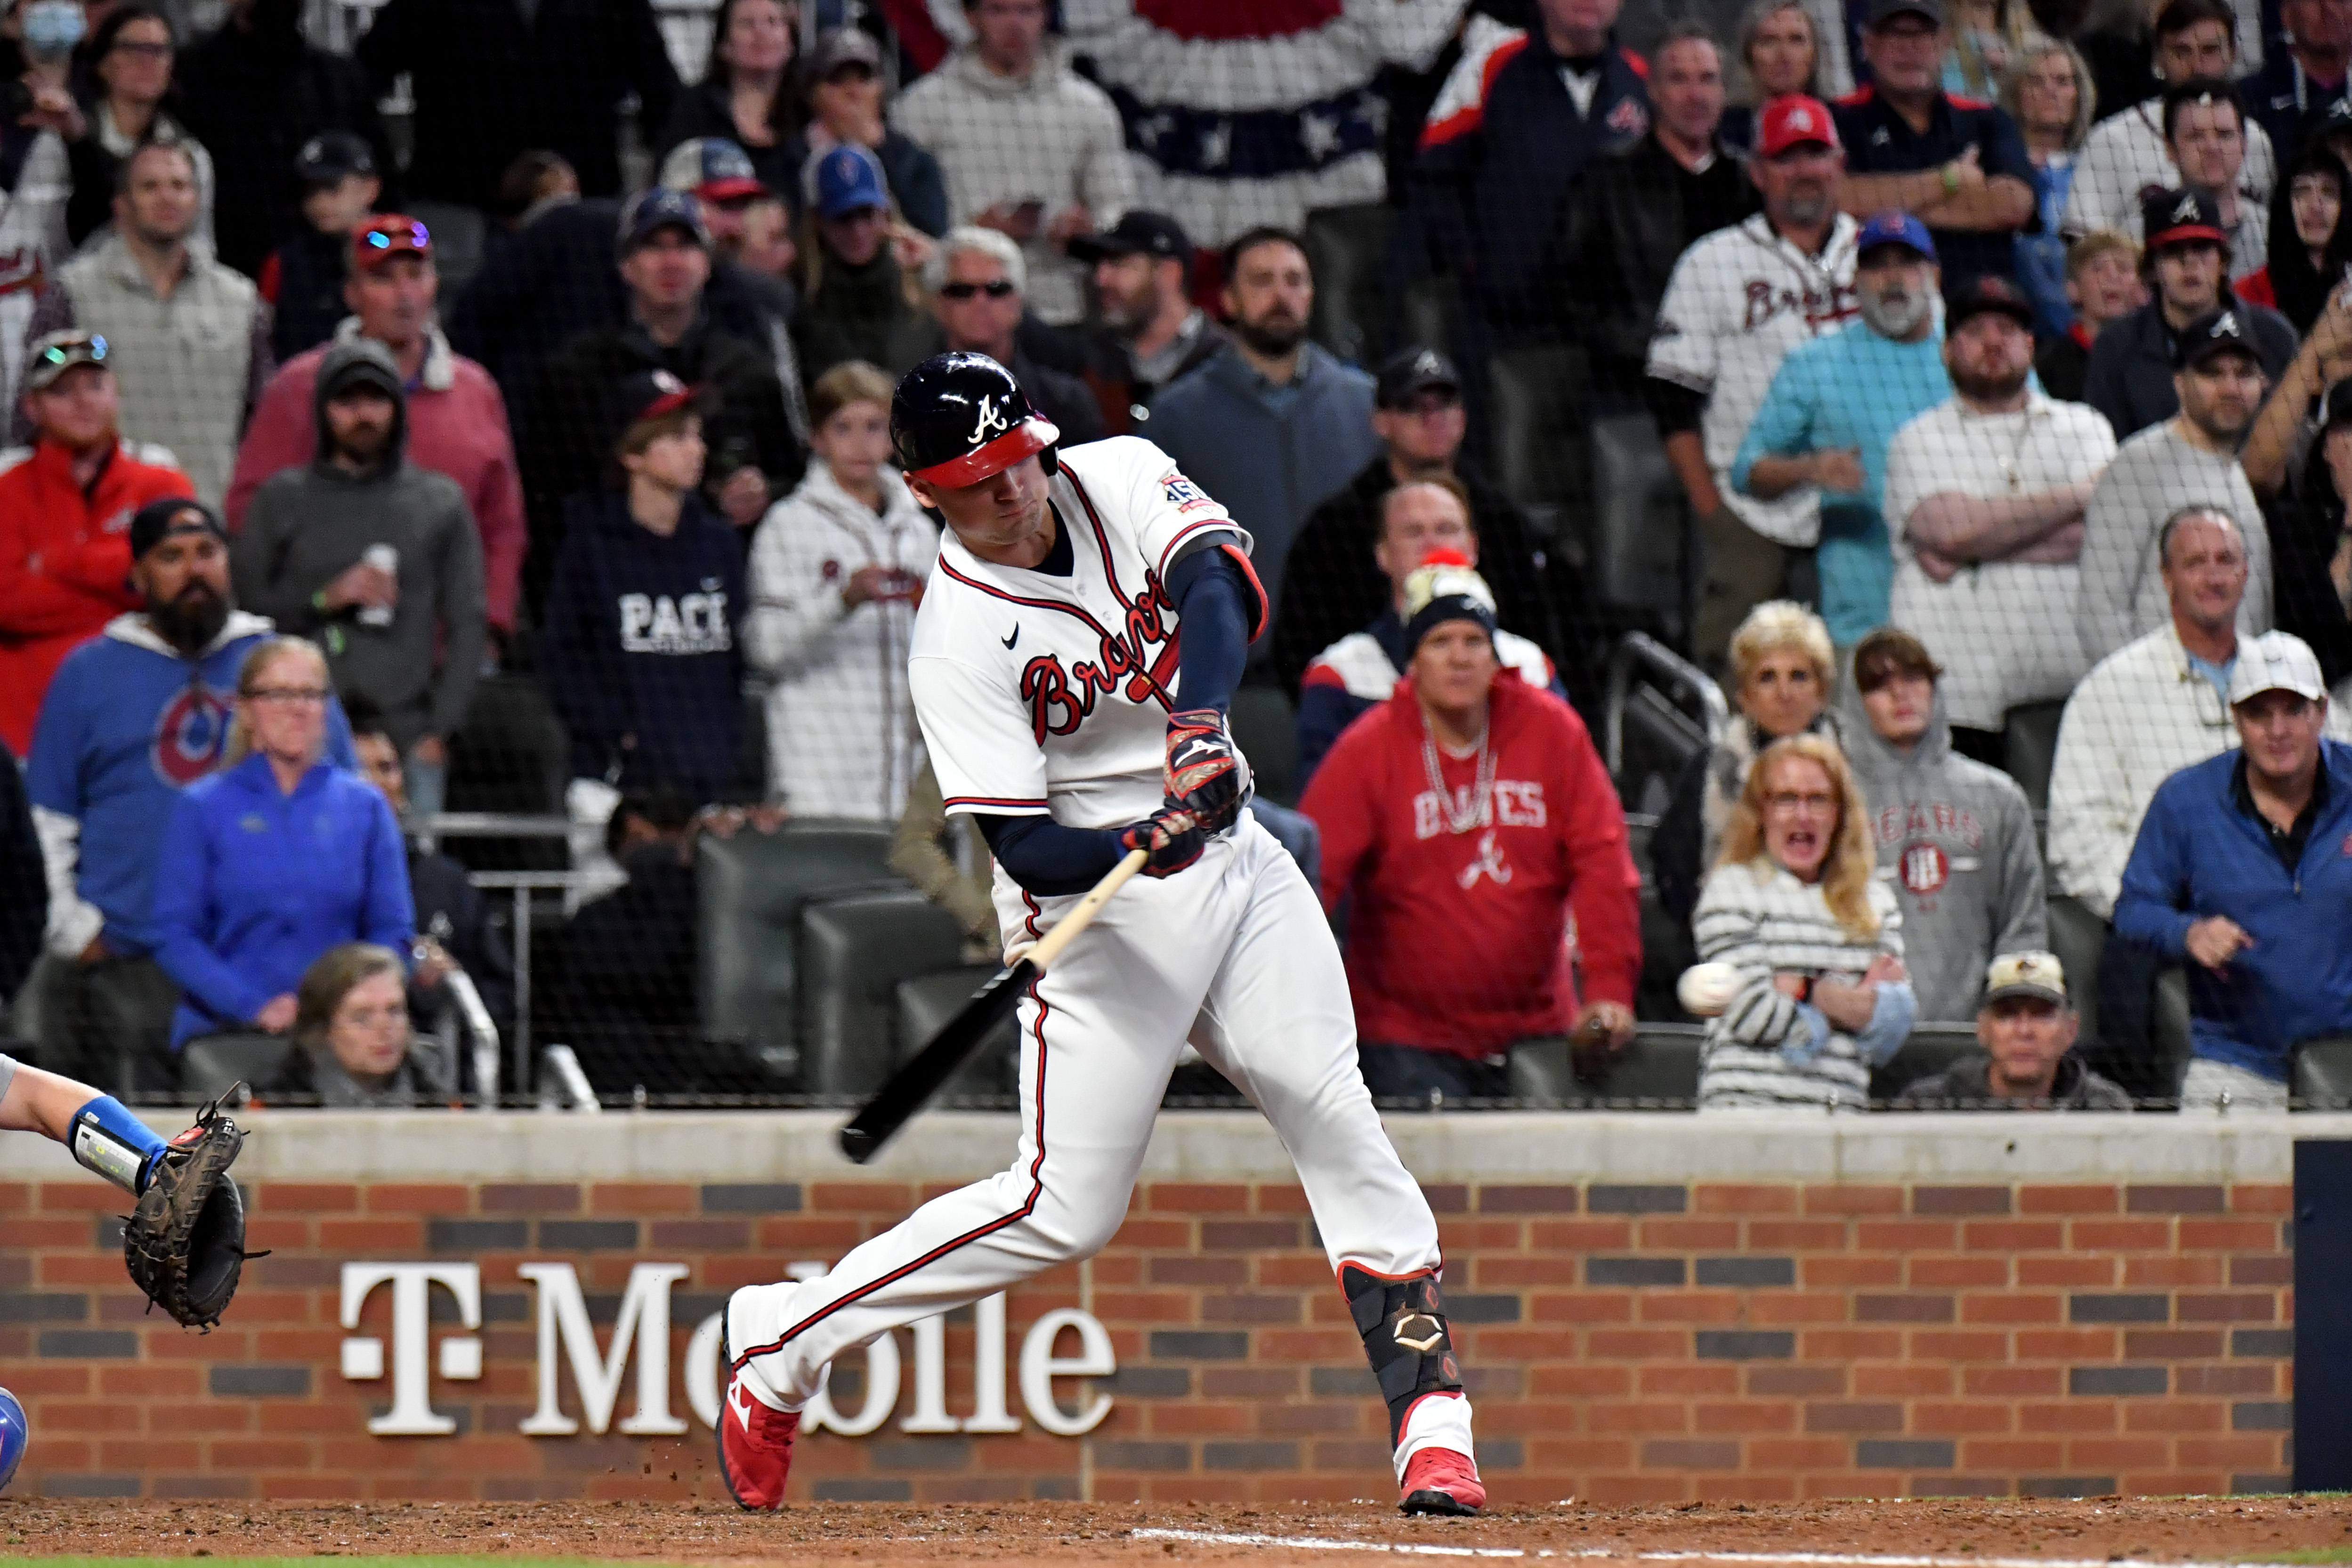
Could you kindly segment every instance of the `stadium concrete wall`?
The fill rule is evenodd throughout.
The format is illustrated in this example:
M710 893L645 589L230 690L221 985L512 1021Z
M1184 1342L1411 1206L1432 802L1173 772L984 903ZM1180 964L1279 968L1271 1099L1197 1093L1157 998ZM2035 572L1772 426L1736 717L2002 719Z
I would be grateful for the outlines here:
M2291 1467L2291 1136L2352 1136L2352 1118L1748 1118L1514 1114L1395 1118L1391 1131L1441 1218L1446 1295L1479 1424L1481 1465L1498 1500L1784 1499L1842 1495L2185 1493L2283 1489ZM821 1269L921 1200L1000 1165L1013 1141L1010 1117L931 1116L864 1172L832 1153L833 1114L365 1115L257 1110L243 1162L257 1260L223 1326L207 1336L146 1314L119 1260L120 1197L37 1137L0 1141L0 1379L26 1401L35 1434L18 1494L320 1499L724 1498L710 1464L716 1313L734 1286ZM1125 1226L1106 1252L837 1363L824 1433L803 1439L793 1488L807 1499L1321 1499L1389 1496L1384 1416L1302 1197L1270 1132L1251 1117L1190 1112L1164 1118Z

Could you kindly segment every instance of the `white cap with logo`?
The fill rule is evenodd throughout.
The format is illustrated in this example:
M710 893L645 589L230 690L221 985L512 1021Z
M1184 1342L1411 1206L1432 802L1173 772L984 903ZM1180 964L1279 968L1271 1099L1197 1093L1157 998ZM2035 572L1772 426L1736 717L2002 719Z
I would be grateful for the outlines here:
M1998 955L1989 964L1984 1005L1989 1005L2010 997L2029 997L2064 1006L2067 1003L2064 975L2060 960L2049 951L2030 950Z
M2315 702L2328 696L2321 667L2314 652L2304 640L2289 633L2275 630L2240 641L2227 698L2232 707L2270 689L2286 690Z

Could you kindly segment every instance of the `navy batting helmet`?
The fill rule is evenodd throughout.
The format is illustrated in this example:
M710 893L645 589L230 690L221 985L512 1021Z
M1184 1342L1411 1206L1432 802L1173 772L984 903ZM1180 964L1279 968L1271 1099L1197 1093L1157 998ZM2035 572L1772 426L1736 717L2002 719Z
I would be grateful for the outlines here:
M891 433L901 466L908 476L950 488L974 484L1058 442L1059 429L1038 415L1012 373L988 355L969 352L951 352L933 356L910 371L898 385L891 411Z

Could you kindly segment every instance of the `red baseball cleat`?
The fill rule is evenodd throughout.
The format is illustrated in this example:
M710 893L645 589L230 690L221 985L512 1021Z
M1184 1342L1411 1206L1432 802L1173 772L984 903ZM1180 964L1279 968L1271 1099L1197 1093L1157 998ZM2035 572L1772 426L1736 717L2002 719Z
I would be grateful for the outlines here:
M1470 1458L1456 1451L1430 1447L1415 1453L1409 1461L1402 1485L1402 1511L1407 1514L1474 1515L1485 1505L1486 1494Z
M746 1510L773 1511L782 1506L800 1414L775 1410L744 1388L740 1373L730 1373L717 1432L719 1469L732 1498ZM722 1331L721 1357L732 1365Z

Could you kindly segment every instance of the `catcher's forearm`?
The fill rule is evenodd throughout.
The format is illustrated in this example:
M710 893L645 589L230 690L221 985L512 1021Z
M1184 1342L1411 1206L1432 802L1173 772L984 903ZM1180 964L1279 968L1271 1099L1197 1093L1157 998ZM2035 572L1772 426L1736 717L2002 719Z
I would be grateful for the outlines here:
M64 1140L77 1162L135 1195L144 1187L146 1176L166 1142L112 1096L100 1095L89 1099L72 1112Z

